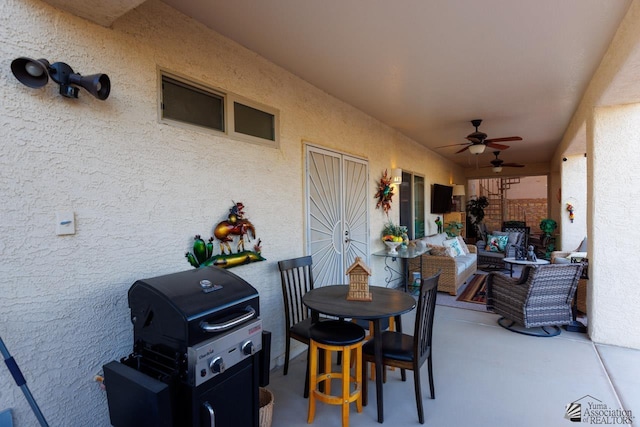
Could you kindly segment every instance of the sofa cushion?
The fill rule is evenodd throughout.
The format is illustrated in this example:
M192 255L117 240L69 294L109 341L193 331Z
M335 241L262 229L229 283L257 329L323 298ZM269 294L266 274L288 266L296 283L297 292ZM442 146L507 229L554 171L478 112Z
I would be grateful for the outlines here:
M456 257L465 254L459 242L456 238L452 238L454 239L448 239L443 242L443 245L448 248L450 248L451 252L455 258Z
M487 245L485 250L491 252L500 252L504 253L506 247L508 243L508 236L492 235L491 234L487 236Z
M476 254L471 254L467 255L462 255L455 257L455 259L457 274L461 273L472 265L476 264L477 260Z
M448 239L448 237L446 233L439 233L437 234L436 234L424 237L420 240L422 240L427 244L435 245L439 246L443 246L444 241Z
M565 258L571 262L573 258L576 262L580 262L585 258L587 257L587 252L579 252L575 251L577 252L572 252Z

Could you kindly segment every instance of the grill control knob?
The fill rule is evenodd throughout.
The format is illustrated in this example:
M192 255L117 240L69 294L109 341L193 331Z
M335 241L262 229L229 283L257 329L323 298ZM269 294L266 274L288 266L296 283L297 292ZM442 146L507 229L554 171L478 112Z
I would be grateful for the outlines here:
M223 373L225 369L225 365L223 359L220 357L216 357L210 362L209 366L211 370L214 374L219 373Z
M252 341L250 340L244 343L241 348L244 355L252 355L256 352L255 347Z

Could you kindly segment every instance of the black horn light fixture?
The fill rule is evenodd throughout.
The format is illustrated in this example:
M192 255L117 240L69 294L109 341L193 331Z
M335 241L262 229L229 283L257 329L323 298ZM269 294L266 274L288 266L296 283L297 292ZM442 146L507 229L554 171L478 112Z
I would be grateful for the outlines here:
M85 76L75 73L71 67L67 64L62 62L57 62L50 64L48 60L44 59L35 60L27 57L19 57L12 61L11 66L12 73L20 82L29 87L34 88L40 88L47 84L49 77L60 86L59 92L62 96L70 98L78 98L79 87L82 87L99 100L105 100L109 96L110 90L110 78L105 74L96 74Z

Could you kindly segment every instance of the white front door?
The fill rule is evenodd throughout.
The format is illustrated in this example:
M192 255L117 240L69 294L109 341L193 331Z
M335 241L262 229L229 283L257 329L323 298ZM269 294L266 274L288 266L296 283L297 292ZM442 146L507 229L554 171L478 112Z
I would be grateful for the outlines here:
M358 255L365 263L369 263L369 224L368 201L368 164L365 160L328 150L306 145L307 241L307 252L312 255L315 286L346 283L345 271Z

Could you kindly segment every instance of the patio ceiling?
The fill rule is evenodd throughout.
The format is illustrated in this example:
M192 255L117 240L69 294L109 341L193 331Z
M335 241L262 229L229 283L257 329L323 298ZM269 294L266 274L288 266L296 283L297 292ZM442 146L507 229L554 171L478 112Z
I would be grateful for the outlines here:
M630 5L632 0L540 0L532 1L492 0L409 0L398 2L379 0L334 0L312 1L286 0L162 0L167 4L284 68L319 88L368 114L463 167L476 166L476 159L467 152L454 154L463 147L436 148L444 145L465 143L467 135L474 131L470 119L484 119L479 129L491 138L519 136L524 140L503 143L511 147L499 154L503 161L527 164L548 162L564 135L590 81ZM107 26L120 14L141 3L137 0L121 0L101 18L85 16L99 9L86 0L49 0L52 4ZM494 159L489 148L478 159L481 164Z

